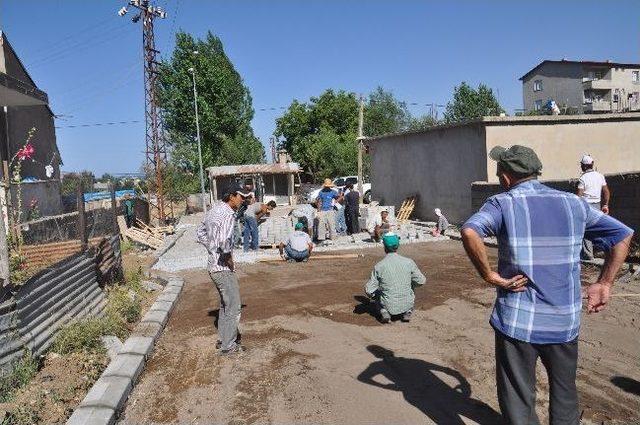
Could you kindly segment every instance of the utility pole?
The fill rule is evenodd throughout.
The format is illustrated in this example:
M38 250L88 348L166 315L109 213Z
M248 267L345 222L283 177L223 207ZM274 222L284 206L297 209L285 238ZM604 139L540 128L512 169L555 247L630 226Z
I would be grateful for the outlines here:
M165 223L168 219L173 217L173 208L166 196L163 185L163 174L167 161L167 151L160 110L158 104L157 81L159 74L156 57L159 52L155 47L154 28L154 20L157 18L166 19L166 13L162 8L152 5L149 0L130 0L127 5L137 9L140 12L131 19L134 24L142 19L143 31L144 79L145 83L146 162L146 170L153 169L155 176L155 192L156 200L155 204L149 199L152 209L160 223ZM126 15L128 11L126 6L117 11L120 16ZM164 209L168 205L168 210Z
M363 192L362 194L363 186L363 141L365 138L363 135L364 106L364 100L361 94L359 105L359 112L358 135L357 139L358 147L358 191L360 196L359 198L361 204L363 201Z
M188 69L191 72L193 81L194 107L195 112L196 132L198 150L199 166L199 173L201 190L202 204L203 211L206 215L207 207L205 191L205 187L202 158L199 119L197 97L197 92L195 74L195 68L193 67ZM194 54L197 54L197 51L194 51Z
M276 140L275 136L272 136L270 140L270 146L272 159L272 163L276 163L277 162L276 153Z

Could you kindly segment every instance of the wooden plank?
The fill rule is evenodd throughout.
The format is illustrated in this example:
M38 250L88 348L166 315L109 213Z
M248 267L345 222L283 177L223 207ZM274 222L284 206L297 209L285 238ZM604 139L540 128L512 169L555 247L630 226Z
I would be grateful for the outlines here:
M309 258L309 260L318 260L341 259L345 259L362 258L365 256L362 254L339 254L317 255L312 254ZM257 261L266 263L271 262L283 262L282 258L269 258L265 259L261 259Z

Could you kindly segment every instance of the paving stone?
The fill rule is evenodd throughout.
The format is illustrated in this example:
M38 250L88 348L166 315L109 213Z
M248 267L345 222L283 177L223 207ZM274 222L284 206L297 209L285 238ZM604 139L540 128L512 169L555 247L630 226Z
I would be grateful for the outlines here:
M155 340L159 337L162 331L163 327L160 323L154 322L140 322L135 328L132 336L149 337Z
M157 310L170 312L172 310L174 303L166 301L155 301L150 308L150 310Z
M115 336L111 335L103 336L102 335L101 340L103 345L106 349L109 357L112 361L117 355L123 346L123 344L119 338Z
M164 287L163 286L155 282L151 281L143 281L142 280L141 285L147 292L160 291L164 289Z
M130 378L112 376L108 377L103 376L96 381L87 395L80 404L80 407L99 407L111 409L118 411L122 408L132 388L132 382Z
M178 294L181 292L182 288L178 286L168 286L161 292L164 294Z
M78 407L73 413L66 423L66 425L109 425L114 424L116 415L115 410L103 407Z
M159 301L164 301L173 302L178 298L178 294L172 293L164 293L160 294L156 300Z
M162 326L164 326L168 319L169 311L157 310L149 310L142 319L141 322L153 322L158 323Z
M112 360L102 375L104 377L123 377L131 379L133 383L136 381L144 366L144 355L130 354L121 353L113 360Z
M125 342L119 354L128 354L141 355L146 357L150 354L153 349L154 345L154 339L150 337L130 336Z

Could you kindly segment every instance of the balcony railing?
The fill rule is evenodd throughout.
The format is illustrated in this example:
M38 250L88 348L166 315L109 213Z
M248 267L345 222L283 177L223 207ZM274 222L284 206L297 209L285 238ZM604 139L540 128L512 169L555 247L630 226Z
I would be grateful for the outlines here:
M600 111L600 112L611 111L612 107L611 102L603 100L597 100L585 99L583 107L585 111L589 112L593 112Z
M610 90L613 88L612 81L607 79L594 79L588 80L583 79L583 89L588 90L586 89L605 90Z

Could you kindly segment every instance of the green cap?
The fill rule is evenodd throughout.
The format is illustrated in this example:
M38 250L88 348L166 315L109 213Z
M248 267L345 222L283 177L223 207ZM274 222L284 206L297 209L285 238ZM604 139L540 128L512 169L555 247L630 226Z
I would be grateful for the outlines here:
M303 223L299 222L298 221L295 225L295 230L299 230L303 229L304 225Z
M394 233L390 232L388 232L382 236L382 240L385 247L393 249L397 248L399 246L400 240L399 236Z
M507 149L501 146L497 146L491 149L489 156L492 159L498 162L498 164L506 170L519 174L528 175L541 175L542 164L537 155L532 149L525 146L518 145L514 145Z

